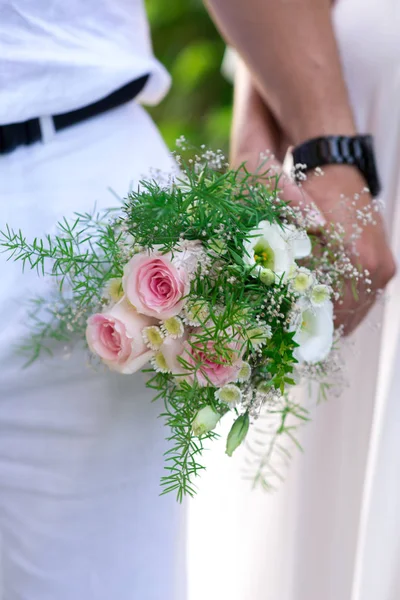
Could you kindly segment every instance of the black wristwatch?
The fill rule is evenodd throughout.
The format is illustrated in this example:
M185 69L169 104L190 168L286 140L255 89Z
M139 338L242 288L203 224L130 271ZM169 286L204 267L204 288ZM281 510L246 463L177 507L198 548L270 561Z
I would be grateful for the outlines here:
M339 164L352 165L358 168L364 177L368 187L372 196L375 197L380 193L381 189L379 177L377 170L373 145L373 139L371 135L358 135L353 137L345 136L327 136L311 139L296 147L292 150L293 160L293 165L306 165L301 168L305 171L331 164Z

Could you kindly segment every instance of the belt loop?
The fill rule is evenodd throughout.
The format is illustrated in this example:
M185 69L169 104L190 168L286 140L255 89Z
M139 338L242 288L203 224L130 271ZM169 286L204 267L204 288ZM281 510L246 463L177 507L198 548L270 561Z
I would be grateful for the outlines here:
M56 132L53 117L49 116L43 116L39 118L40 126L41 130L42 142L46 144L52 141L55 136Z

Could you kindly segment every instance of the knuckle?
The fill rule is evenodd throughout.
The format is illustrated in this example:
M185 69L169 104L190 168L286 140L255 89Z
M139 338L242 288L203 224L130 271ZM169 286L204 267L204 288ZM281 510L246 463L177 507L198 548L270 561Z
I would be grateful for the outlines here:
M374 252L370 252L364 255L363 268L370 272L374 279L378 279L385 285L396 275L397 269L396 263L390 249L388 251L380 255Z
M397 266L395 261L392 255L390 255L389 259L386 261L384 266L383 273L383 277L386 283L387 283L394 278L397 272Z
M371 275L378 273L381 267L381 261L378 256L374 253L369 252L365 257L364 255L364 260L362 261L363 265L363 268L367 270Z

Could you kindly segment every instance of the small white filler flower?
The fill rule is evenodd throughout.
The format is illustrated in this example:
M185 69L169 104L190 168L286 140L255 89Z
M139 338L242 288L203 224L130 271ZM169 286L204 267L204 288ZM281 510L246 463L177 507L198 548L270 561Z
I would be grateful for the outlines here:
M293 274L290 280L290 287L298 294L302 295L306 293L310 289L314 283L314 278L310 270L304 267L299 268L294 270Z
M219 401L224 403L230 407L234 407L239 404L242 398L242 393L239 387L233 384L227 384L215 392L215 396Z
M143 340L148 347L152 350L158 350L162 345L164 341L164 334L160 328L160 327L151 325L153 326L148 326L143 329L142 334Z
M170 372L170 370L167 363L165 358L162 352L157 352L150 360L152 366L155 371L161 373L166 373Z
M310 296L311 303L316 307L319 307L325 304L329 300L330 296L330 288L326 285L322 284L318 284L313 287Z
M243 361L242 365L238 374L238 376L237 381L242 383L247 381L250 379L251 375L251 367L249 363L244 361Z
M168 335L174 339L181 338L184 334L184 326L182 320L177 316L164 320L162 324L162 329L165 334Z
M124 293L122 285L122 278L113 278L108 281L103 293L104 297L115 302L117 302L123 297Z

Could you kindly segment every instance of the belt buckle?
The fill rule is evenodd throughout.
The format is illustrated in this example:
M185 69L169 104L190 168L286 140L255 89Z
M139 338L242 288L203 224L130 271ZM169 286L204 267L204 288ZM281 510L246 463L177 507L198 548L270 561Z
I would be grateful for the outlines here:
M39 121L41 134L42 143L46 144L52 141L56 134L56 132L53 117L51 116L43 116L39 117Z

